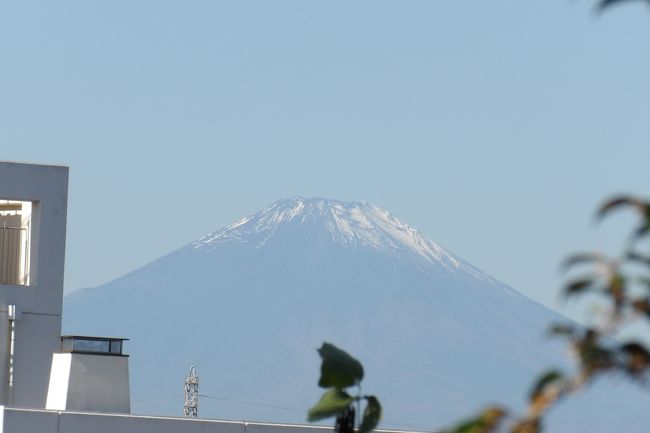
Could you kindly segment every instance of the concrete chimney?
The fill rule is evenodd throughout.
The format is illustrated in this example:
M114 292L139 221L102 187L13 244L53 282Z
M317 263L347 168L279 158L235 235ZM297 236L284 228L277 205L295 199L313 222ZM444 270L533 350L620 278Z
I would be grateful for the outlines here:
M83 411L109 413L130 413L129 373L128 366L128 355L124 355L122 351L125 339L78 336L62 336L61 352L53 354L50 378L46 404L46 409L53 410Z

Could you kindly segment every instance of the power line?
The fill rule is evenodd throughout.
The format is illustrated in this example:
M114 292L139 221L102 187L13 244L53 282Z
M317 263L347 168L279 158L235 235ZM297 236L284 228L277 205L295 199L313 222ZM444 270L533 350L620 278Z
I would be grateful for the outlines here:
M287 410L297 412L306 413L308 409L302 409L291 407L282 406L265 403L242 400L233 399L214 395L202 394L198 396L210 399L223 401L240 404L255 406L266 407L276 409Z
M306 413L308 409L301 409L293 407L283 406L266 403L235 399L209 394L198 394L198 396L203 398L245 405L263 407L300 413ZM387 419L382 421L380 427L405 431L428 432L432 431L431 427L425 427L413 424L401 422L394 420ZM154 401L177 399L183 397L183 394L177 393L179 394L173 394L152 398L133 400L132 403L138 403Z
M153 401L160 401L165 400L178 399L182 398L184 394L180 393L176 393L178 394L170 394L168 395L149 398L147 398L131 400L132 403L143 403Z

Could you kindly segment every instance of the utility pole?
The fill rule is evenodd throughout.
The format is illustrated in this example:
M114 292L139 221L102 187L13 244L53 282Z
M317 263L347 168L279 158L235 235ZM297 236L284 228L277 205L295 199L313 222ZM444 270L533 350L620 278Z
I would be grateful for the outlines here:
M187 418L197 418L198 412L198 390L199 380L194 365L192 365L189 373L185 380L184 393L185 397L184 406L184 416Z

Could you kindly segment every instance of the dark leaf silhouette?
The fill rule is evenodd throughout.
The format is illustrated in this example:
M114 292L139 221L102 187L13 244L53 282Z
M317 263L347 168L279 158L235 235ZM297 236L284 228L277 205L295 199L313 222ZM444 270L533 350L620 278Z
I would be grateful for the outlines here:
M567 324L553 324L548 331L549 336L565 336L570 337L574 335L576 331L574 326Z
M615 5L626 3L637 2L638 4L639 0L601 0L598 5L599 9L603 10Z
M359 403L361 399L367 400L361 423L358 428L358 433L369 433L377 427L382 415L382 408L378 399L374 396L349 395L344 389L355 385L359 385L364 376L364 372L362 364L346 352L330 343L323 343L318 352L322 359L319 386L326 388L330 388L308 412L308 420L313 422L336 415L335 433L355 433L356 412L353 402Z
M354 405L350 405L337 414L335 428L335 433L354 433L356 414L355 410Z
M633 238L637 238L636 239L640 238L644 236L650 232L650 220L646 214L646 219L645 219L639 227L635 230Z
M643 213L647 207L647 204L638 198L630 196L619 196L605 202L598 210L595 217L599 220L608 214L613 210L623 207L631 207ZM632 0L602 0L600 3L601 8L605 8L618 3L627 2Z
M650 299L644 299L640 298L642 299L637 299L633 301L632 302L632 307L636 312L644 314L649 317L650 317Z
M609 349L600 345L599 342L600 336L598 332L592 329L588 329L583 338L574 341L574 345L580 357L581 371L585 379L592 377L596 373L611 369L616 366L616 358L614 353Z
M642 218L641 222L637 228L632 232L632 240L636 240L650 233L650 202L645 201L635 197L627 196L621 196L610 200L603 205L597 212L596 216L599 221L601 219L607 214L611 212L612 210L623 207L631 207L639 213ZM631 0L604 0L601 4L605 7L622 2Z
M645 255L632 251L631 251L626 254L625 258L629 261L634 263L638 263L644 265L650 266L650 256Z
M606 261L606 257L601 253L590 252L582 253L575 254L571 256L564 260L560 268L565 271L577 265L582 264L588 264L601 263Z
M576 295L581 294L590 289L594 287L595 281L591 278L585 278L573 281L566 285L564 289L564 294L567 298Z
M362 420L361 424L359 428L359 433L368 433L376 428L381 418L382 412L382 408L380 403L378 399L374 396L366 396L364 397L367 401L366 407L364 411Z
M363 379L364 373L361 363L346 352L329 343L324 343L318 351L322 359L321 370L321 376L319 382L319 386L326 388L333 387L340 388L344 388L358 384Z
M650 354L646 348L641 343L635 342L630 342L621 346L621 352L626 355L625 369L631 374L636 376L642 374L650 365Z

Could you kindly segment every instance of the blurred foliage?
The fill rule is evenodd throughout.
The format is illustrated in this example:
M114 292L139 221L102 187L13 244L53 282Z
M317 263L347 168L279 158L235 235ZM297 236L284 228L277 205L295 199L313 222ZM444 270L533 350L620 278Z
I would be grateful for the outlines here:
M605 9L611 6L612 6L624 3L639 3L642 1L640 0L602 0L598 3L598 7L601 9Z
M321 374L318 385L327 390L321 398L308 412L308 421L312 422L336 416L336 432L341 433L351 433L355 431L355 404L359 405L361 401L365 401L365 407L358 430L359 433L367 433L375 429L381 420L382 410L380 402L375 396L358 394L354 396L350 395L346 389L355 386L359 388L364 375L363 367L360 362L341 349L329 343L324 343L318 352L322 360L321 367Z
M598 3L597 7L601 10L603 10L615 5L631 3L639 3L643 1L644 0L600 0ZM648 1L646 0L646 4Z
M564 299L578 298L586 294L593 294L601 298L607 304L607 312L600 319L598 327L585 327L571 323L557 323L550 327L549 334L567 341L576 360L576 372L570 375L558 370L550 370L543 373L534 381L529 394L527 413L516 416L509 416L505 408L497 406L489 407L478 415L465 421L450 429L445 433L538 433L542 431L542 419L549 410L564 398L586 387L594 378L604 374L621 374L642 386L646 386L650 371L650 350L640 341L620 341L616 336L624 326L637 319L650 320L650 202L632 196L619 196L606 201L596 212L597 222L619 210L634 211L638 216L638 221L631 231L620 256L610 257L598 252L583 252L569 256L560 266L569 276L562 290ZM612 0L602 2L603 8L620 2Z

